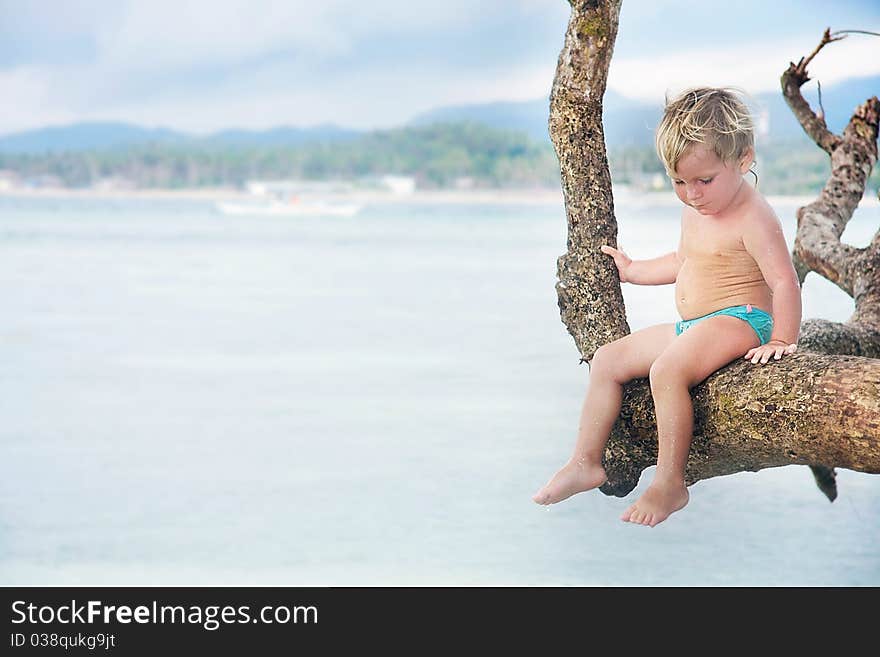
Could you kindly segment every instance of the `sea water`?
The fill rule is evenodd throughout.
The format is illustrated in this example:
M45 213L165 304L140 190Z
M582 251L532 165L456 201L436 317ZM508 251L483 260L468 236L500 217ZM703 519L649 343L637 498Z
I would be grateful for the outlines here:
M209 201L130 198L45 198L0 196L0 246L3 275L0 335L0 585L38 585L880 585L880 477L839 469L839 498L832 504L819 492L807 467L791 466L710 479L693 485L689 506L653 530L619 521L619 515L645 490L652 468L626 499L588 492L551 507L534 505L530 497L569 457L589 376L555 304L556 258L565 251L566 225L562 202L376 201L352 218L224 216ZM677 247L679 208L667 197L630 195L616 201L621 245L634 258L654 257ZM630 328L676 320L672 287L623 286ZM833 285L811 274L804 285L804 316L846 320L853 302ZM843 238L864 247L880 223L877 203L859 209ZM797 201L772 199L792 244Z

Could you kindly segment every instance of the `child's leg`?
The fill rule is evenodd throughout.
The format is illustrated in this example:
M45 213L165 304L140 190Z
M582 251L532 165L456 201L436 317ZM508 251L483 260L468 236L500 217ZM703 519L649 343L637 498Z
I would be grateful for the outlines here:
M533 500L540 504L552 504L567 498L576 493L594 488L604 483L606 476L602 464L602 454L610 432L620 412L623 385L631 380L648 376L651 364L675 339L675 325L670 323L645 328L601 347L595 354L590 367L589 387L582 407L576 443L573 455L566 465L553 476L550 481L533 496Z
M689 390L728 363L742 356L761 342L748 322L729 316L716 316L697 323L677 338L654 362L650 370L650 381L657 419L659 447L657 469L651 486L622 516L622 520L653 526L686 505L689 497L684 479L693 426L693 408Z

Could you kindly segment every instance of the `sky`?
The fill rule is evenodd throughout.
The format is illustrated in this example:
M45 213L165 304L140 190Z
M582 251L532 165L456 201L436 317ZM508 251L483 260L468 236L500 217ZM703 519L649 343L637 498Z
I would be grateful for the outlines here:
M571 9L567 0L370 0L307 0L0 0L0 134L88 120L119 120L150 127L162 126L201 134L232 127L259 129L282 125L303 127L330 123L362 130L400 126L421 112L444 106L547 98ZM746 0L742 1L624 0L608 87L631 98L661 105L664 95L695 84L740 86L751 94L775 90L788 62L812 51L825 28L880 31L880 3L875 0ZM824 49L809 69L824 85L850 77L880 74L880 37L855 34Z

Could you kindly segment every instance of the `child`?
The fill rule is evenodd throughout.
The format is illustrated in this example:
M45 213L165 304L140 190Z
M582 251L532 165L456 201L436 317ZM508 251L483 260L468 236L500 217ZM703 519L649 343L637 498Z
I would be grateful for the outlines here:
M607 479L602 463L604 448L621 406L623 384L633 379L649 377L657 418L659 449L655 478L643 495L623 513L621 520L653 527L687 504L689 497L684 478L693 425L693 409L689 390L723 366L740 357L761 365L795 351L801 318L800 287L778 219L762 195L743 179L754 160L753 124L747 108L736 94L726 89L698 88L687 91L668 103L656 134L656 147L683 205L678 251L648 260L633 260L619 250L603 245L600 250L613 258L622 282L645 285L675 284L675 302L682 321L647 327L597 349L591 362L589 388L583 404L573 456L532 499L545 506L602 485Z

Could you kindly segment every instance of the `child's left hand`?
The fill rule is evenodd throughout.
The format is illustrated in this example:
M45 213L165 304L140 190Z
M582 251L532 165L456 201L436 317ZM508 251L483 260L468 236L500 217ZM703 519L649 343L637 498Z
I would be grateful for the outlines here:
M759 361L765 365L773 354L774 359L779 360L785 354L793 354L797 349L797 343L787 344L780 340L772 340L768 343L752 349L747 352L743 359L749 360L756 365Z

